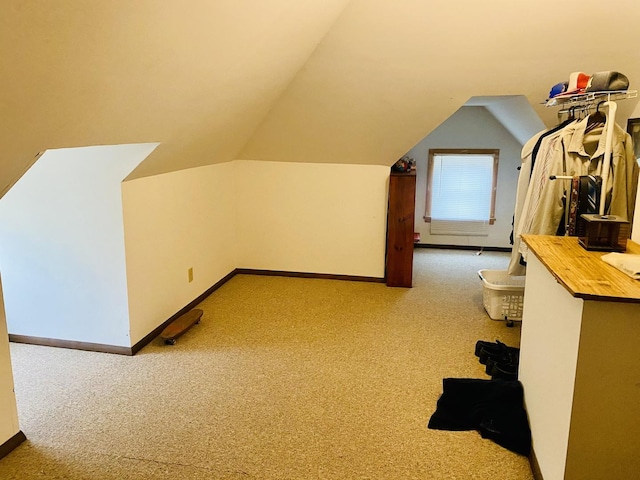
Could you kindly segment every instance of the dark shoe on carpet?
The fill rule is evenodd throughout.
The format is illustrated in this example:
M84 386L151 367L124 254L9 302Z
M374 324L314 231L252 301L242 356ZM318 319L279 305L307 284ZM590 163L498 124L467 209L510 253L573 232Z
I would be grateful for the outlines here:
M518 355L519 357L519 349L515 347L511 347L499 341L494 342L488 342L478 341L476 344L476 354L479 358L480 363L486 365L488 360L491 358L496 359L505 359L502 361L508 361L509 358Z
M503 356L497 357L489 357L486 362L485 372L491 376L493 367L497 365L502 366L513 366L517 367L519 363L519 354L509 353Z
M491 370L491 376L492 380L500 379L503 380L518 380L518 364L494 364Z
M487 348L495 347L497 342L481 341L480 340L476 342L475 349L475 356L480 356L481 351L483 347L489 347Z

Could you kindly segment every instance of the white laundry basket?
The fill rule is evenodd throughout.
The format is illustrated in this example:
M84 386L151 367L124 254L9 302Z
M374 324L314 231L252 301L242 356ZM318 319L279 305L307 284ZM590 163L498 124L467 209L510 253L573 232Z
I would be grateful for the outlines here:
M506 270L479 270L478 274L483 283L483 301L484 307L491 319L498 320L521 320L523 311L525 280L525 276L510 276Z

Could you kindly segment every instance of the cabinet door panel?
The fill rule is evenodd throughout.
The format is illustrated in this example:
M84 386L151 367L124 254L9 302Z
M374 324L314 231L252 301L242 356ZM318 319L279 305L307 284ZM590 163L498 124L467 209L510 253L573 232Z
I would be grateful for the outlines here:
M412 285L414 234L414 223L415 201L416 179L415 172L399 174L392 173L390 178L387 235L386 282L388 286L411 287Z

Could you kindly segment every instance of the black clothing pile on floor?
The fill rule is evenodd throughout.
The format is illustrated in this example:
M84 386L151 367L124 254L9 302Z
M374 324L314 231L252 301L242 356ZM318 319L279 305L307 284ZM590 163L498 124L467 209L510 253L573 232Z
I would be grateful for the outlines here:
M444 378L443 383L443 394L437 402L437 409L430 419L428 426L431 429L456 431L467 430L477 430L483 438L490 439L510 450L523 455L529 455L531 444L531 434L526 413L523 406L523 391L521 383L517 381L470 379Z
M431 429L456 431L469 430L477 430L483 438L487 438L512 451L524 455L529 455L531 446L531 433L524 405L522 384L517 380L517 362L519 350L501 343L477 342L476 353L489 372L489 360L493 359L491 367L493 380L444 378L443 383L443 393L437 403L437 409L430 419L428 426ZM493 356L487 352L494 352ZM502 367L495 367L502 363Z

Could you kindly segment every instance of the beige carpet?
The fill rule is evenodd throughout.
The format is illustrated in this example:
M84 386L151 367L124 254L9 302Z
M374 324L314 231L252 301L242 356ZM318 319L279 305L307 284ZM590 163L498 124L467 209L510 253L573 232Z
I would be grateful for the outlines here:
M388 288L382 284L310 279L238 275L202 303L204 319L173 346L163 346L158 339L133 357L15 344L11 346L21 427L29 440L0 462L1 479L396 479L474 479L531 480L528 460L480 437L477 432L430 431L426 426L441 393L443 377L488 378L473 353L477 339L498 340L518 346L520 330L489 319L482 307L482 287L476 273L480 268L505 269L509 256L501 253L418 249L415 256L414 289Z

